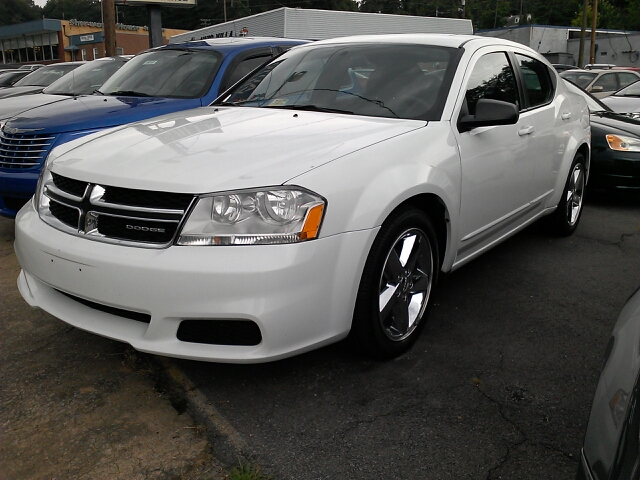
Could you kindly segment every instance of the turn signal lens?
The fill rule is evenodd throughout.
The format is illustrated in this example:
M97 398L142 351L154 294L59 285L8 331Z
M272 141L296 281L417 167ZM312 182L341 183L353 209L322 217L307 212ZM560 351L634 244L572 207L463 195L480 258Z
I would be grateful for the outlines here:
M606 137L607 142L610 148L615 151L634 152L640 152L640 139L632 137L612 134L608 134Z

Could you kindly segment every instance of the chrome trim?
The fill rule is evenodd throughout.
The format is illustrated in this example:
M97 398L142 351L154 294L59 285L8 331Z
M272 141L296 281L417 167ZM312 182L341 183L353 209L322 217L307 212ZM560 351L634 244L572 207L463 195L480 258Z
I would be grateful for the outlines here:
M13 162L5 162L0 160L0 165L6 165L11 166L15 169L17 169L27 167L31 167L40 165L40 162L34 162L36 163L31 162L27 163ZM9 169L12 167L6 167Z
M49 191L55 195L55 196L70 200L73 200L78 202L82 201L82 197L78 197L60 189L55 185L55 181L50 184L48 184L43 187L43 193L46 195ZM57 202L57 199L47 194L47 197ZM86 187L85 192L86 194Z
M3 151L11 153L20 153L20 151L15 149L8 149L0 147L0 151ZM37 150L30 149L25 151L29 152L44 152L47 150L38 150ZM31 146L37 147L44 146L48 146L51 144L44 144L42 145L28 145ZM17 144L16 147L18 146Z
M181 209L164 209L148 207L124 205L107 202L101 199L104 196L105 190L101 185L94 185L90 199L90 203L93 205L116 210L131 211L146 213L150 213L172 215L184 215L185 210ZM97 196L93 193L98 188L102 190Z
M191 209L196 199L194 194L189 205L185 210L169 209L157 209L146 207L136 207L108 203L100 200L109 188L87 182L83 196L79 197L68 193L56 186L52 177L51 177L42 188L42 196L46 197L49 203L56 202L67 207L73 208L79 212L78 227L74 228L62 222L52 214L49 205L38 209L40 217L51 226L63 232L79 237L110 244L153 249L163 249L173 245L186 219L186 212ZM98 232L97 225L100 216L104 216L141 222L155 222L175 226L175 231L169 241L161 243L138 240L129 240L110 237ZM90 205L104 209L112 209L116 212L109 212L90 210ZM169 216L173 215L177 218L154 218L152 214ZM141 214L139 216L126 215L128 212ZM119 214L118 210L122 211L125 214Z

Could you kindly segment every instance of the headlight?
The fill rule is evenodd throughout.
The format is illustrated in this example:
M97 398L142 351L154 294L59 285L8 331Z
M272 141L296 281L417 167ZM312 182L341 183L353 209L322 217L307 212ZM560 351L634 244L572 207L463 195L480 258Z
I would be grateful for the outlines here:
M52 178L51 173L46 163L45 166L40 173L35 192L33 199L33 203L35 208L39 213L41 217L48 212L49 204L49 199L44 193L44 186L49 183L52 183Z
M270 188L219 193L200 197L182 229L177 245L242 245L294 243L312 239L317 237L327 202L322 197L299 188L277 187Z
M607 142L609 146L612 150L618 151L631 152L640 152L640 139L632 137L619 135L608 134L606 136Z

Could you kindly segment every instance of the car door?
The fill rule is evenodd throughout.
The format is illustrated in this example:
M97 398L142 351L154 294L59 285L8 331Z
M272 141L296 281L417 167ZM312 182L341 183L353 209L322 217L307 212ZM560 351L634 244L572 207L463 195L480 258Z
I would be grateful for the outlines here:
M527 214L532 195L531 184L534 177L535 165L527 151L528 135L533 125L525 118L512 125L500 125L476 128L462 133L454 126L454 131L458 141L461 161L461 172L460 243L457 262L479 251L512 229ZM523 102L516 82L515 70L505 50L492 51L482 48L471 60L463 81L462 98L458 100L455 120L465 115L474 115L476 102L481 98L505 101L514 104L519 110Z
M553 81L552 74L544 63L524 53L514 52L514 63L517 67L524 97L524 104L520 114L520 121L530 126L526 134L527 142L528 161L534 165L534 176L531 185L531 199L534 213L542 208L544 200L553 194L558 171L564 153L565 139L562 134L563 130L562 125L572 121L572 107L569 99L565 95L556 96L556 87Z

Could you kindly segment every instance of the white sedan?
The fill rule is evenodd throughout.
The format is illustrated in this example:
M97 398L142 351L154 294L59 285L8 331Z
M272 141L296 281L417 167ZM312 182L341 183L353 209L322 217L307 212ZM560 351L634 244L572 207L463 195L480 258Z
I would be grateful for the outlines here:
M26 301L79 328L128 343L138 350L182 358L227 362L261 362L292 356L348 337L367 355L386 359L403 353L414 343L426 323L431 294L440 274L456 269L543 216L555 234L569 235L578 227L590 156L589 112L583 98L568 91L549 62L528 47L494 38L450 35L384 35L333 39L293 48L235 86L210 107L181 112L101 132L58 147L49 155L33 200L20 211L16 221L15 251L22 266L17 285Z

